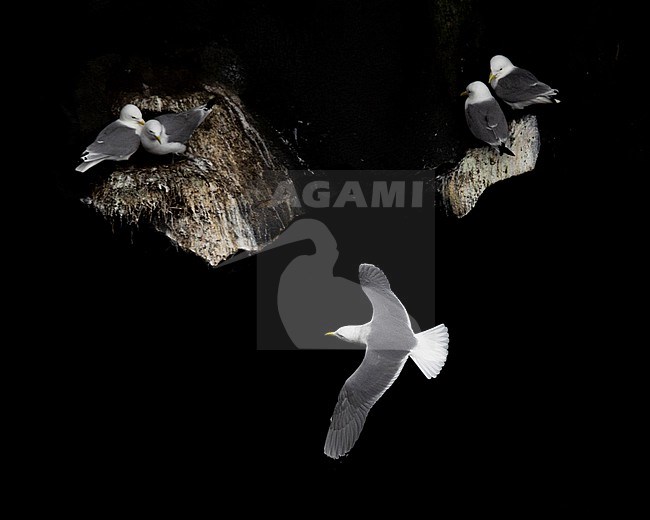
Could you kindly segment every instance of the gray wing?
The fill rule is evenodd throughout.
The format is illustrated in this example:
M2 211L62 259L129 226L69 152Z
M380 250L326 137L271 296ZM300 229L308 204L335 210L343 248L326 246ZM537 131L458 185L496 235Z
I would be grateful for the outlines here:
M493 98L484 102L468 104L466 107L465 113L468 126L473 135L479 139L493 146L497 146L507 140L508 134L508 125L504 115L497 101Z
M167 114L159 116L155 118L163 125L168 136L169 142L187 143L195 129L200 125L207 115L209 111L202 107L198 107L188 111L176 114Z
M372 264L361 264L359 268L359 277L361 288L371 302L373 310L371 325L371 330L368 341L368 348L387 349L410 349L413 333L407 312L403 305L390 288L389 282L383 271Z
M368 348L362 363L352 375L348 378L340 392L331 420L324 447L324 452L327 456L336 459L348 453L357 441L363 428L369 410L397 378L403 367L407 358L407 353L403 351L372 350Z
M93 143L88 146L84 153L90 156L94 159L101 158L105 158L118 159L127 158L137 150L140 144L140 137L136 134L135 130L115 121L102 130Z
M524 69L519 68L515 68L512 72L499 80L495 88L495 92L499 97L505 101L514 103L531 100L539 96L545 95L554 90L548 85L539 81L532 73Z
M361 364L353 374L348 378L340 392L332 417L324 448L325 454L333 458L337 458L349 452L357 440L364 425L369 410L397 378L405 363L409 352L416 342L406 310L400 301L391 290L388 280L380 269L370 264L361 264L359 268L359 278L362 289L372 304L373 312L365 355Z

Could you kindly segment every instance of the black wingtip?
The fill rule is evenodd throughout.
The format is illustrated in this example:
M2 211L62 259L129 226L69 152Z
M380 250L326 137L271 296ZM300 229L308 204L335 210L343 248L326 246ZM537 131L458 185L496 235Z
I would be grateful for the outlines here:
M510 149L505 146L506 145L501 144L500 146L499 144L499 151L500 155L505 155L503 154L509 155L514 157L515 155Z
M217 102L218 98L216 96L212 98L205 104L205 108L209 110L210 109L213 107L216 102Z

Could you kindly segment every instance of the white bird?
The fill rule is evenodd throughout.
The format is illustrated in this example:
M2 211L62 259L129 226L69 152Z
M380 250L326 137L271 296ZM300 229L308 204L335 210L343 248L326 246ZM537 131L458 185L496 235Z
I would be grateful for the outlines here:
M486 84L476 81L469 84L466 90L460 95L468 96L465 105L465 114L467 123L470 130L475 137L488 144L501 154L515 155L506 145L509 133L508 123L499 104L491 94Z
M83 172L105 160L121 161L128 160L138 148L140 144L140 133L145 123L140 110L135 105L127 104L121 109L119 118L104 128L99 134L94 142L86 148L81 157L82 163L74 169L77 171Z
M448 338L447 328L442 324L418 334L413 333L406 310L400 301L391 290L388 280L380 269L371 264L361 264L359 268L359 278L362 289L372 304L373 312L371 321L363 325L341 327L336 331L325 334L353 343L366 345L365 356L360 366L346 381L341 390L332 416L324 447L324 454L335 459L348 453L358 439L370 409L398 377L408 357L412 359L428 379L436 377L444 365L447 356Z
M141 142L147 152L157 155L164 155L172 153L183 153L186 149L186 145L193 133L209 114L217 99L216 96L205 104L181 113L169 114L164 114L146 122L144 130L141 134Z
M532 73L527 70L514 66L509 59L501 55L496 55L490 59L490 69L489 82L498 97L515 109L520 109L533 104L554 103L560 102L556 97L559 91L538 80Z

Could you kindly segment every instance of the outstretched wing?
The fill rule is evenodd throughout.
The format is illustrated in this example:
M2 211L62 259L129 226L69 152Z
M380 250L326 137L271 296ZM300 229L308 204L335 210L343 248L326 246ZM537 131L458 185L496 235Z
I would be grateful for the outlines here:
M327 456L336 459L348 453L357 441L364 425L369 410L391 385L400 373L408 356L408 352L400 351L371 350L367 349L362 363L352 375L348 378L340 392L331 420L324 447L324 452Z
M388 280L380 269L370 264L361 264L359 268L359 277L362 289L373 305L373 312L364 360L354 373L348 378L339 394L330 425L325 444L324 453L333 458L337 458L349 452L359 437L370 409L397 378L402 369L410 351L417 342L413 333L406 310L399 300L391 290Z
M405 339L414 336L407 312L403 305L391 289L387 278L381 270L372 264L361 264L359 268L359 278L362 289L372 304L373 314L370 326L370 334L368 340L368 349L378 349L397 350L410 348L411 344L405 344Z

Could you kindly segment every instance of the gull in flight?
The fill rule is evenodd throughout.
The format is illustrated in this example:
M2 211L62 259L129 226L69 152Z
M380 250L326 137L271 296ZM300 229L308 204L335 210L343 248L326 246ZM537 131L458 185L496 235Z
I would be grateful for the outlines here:
M345 382L339 394L331 420L324 447L324 454L336 460L350 451L358 439L370 409L397 378L409 357L413 360L427 378L437 377L447 358L448 334L446 326L442 324L421 333L414 334L405 308L391 289L387 278L380 269L370 264L361 264L359 268L359 278L362 289L372 304L373 312L371 321L363 325L345 326L326 334L348 342L366 345L364 360L359 367Z

